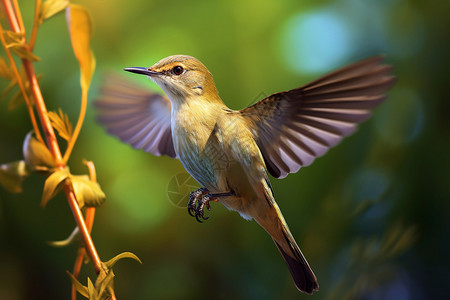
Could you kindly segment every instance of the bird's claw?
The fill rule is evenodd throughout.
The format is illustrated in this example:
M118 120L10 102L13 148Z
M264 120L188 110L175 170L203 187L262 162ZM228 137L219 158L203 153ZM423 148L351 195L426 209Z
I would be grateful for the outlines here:
M205 205L208 210L212 209L211 208L209 203L210 201L214 201L217 199L209 196L209 191L205 188L201 188L193 192L191 192L190 197L187 208L190 215L196 218L197 221L201 223L204 222L201 220L206 220L210 217L204 216L204 209Z
M205 188L201 188L197 190L190 193L190 198L187 207L189 215L190 215L193 217L197 216L196 215L196 212L197 204L200 198L204 195L208 194L210 192Z

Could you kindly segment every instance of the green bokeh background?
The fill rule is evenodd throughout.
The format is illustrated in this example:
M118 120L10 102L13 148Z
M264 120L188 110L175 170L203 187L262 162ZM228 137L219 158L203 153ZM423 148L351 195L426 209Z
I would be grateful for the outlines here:
M84 157L95 162L100 183L107 195L107 201L97 212L92 236L102 259L106 260L123 251L132 251L142 259L143 265L125 259L117 264L115 286L118 299L315 299L443 299L450 296L448 285L450 261L449 190L450 145L449 116L449 1L365 0L313 1L135 1L104 0L100 1L76 1L90 8L94 23L93 49L97 62L86 121L70 161L72 173L87 173L81 162ZM287 268L270 238L255 222L248 222L214 202L209 220L201 225L188 215L184 205L169 199L174 177L185 178L184 170L178 161L165 157L156 157L134 149L109 136L96 122L93 104L104 75L113 72L157 90L156 86L144 78L122 72L123 67L149 66L164 57L174 54L188 54L199 58L212 72L222 99L233 109L242 108L272 93L297 87L339 66L380 53L385 54L399 79L385 103L376 109L372 118L360 126L358 131L313 164L282 180L272 179L275 195L293 233L319 280L320 291L311 296L300 294L295 288ZM39 205L44 177L34 174L25 181L23 194L11 194L0 188L0 299L69 299L70 282L64 270L72 270L77 249L75 245L60 249L49 247L47 241L64 239L73 230L74 222L64 197L60 194L43 210ZM79 68L72 52L64 15L58 15L42 24L34 51L42 60L34 65L38 73L42 73L41 86L49 110L62 108L75 124L79 109ZM0 102L0 164L21 159L23 139L31 127L25 106L9 112L7 98ZM34 7L31 1L19 1L27 28L31 28ZM91 264L84 266L80 279L86 283L86 276L94 277ZM190 187L180 186L179 192L188 194ZM9 83L1 79L2 90Z

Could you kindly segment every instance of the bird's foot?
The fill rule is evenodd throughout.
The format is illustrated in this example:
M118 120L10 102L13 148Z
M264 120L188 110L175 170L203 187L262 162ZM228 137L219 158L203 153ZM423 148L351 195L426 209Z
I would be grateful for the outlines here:
M210 217L204 217L204 210L205 206L208 210L211 210L210 201L214 201L218 202L218 197L223 196L231 196L235 194L231 193L210 194L209 190L205 188L201 188L190 193L190 199L187 208L190 215L196 218L198 222L202 223L202 220L206 220Z
M199 221L198 217L199 213L198 210L201 200L202 202L203 197L210 193L209 192L206 188L201 188L197 190L192 192L191 191L190 197L187 208L190 215L197 218ZM202 217L203 216L203 212L201 212Z
M211 209L210 205L210 201L214 201L218 202L217 198L211 197L211 195L209 194L205 194L207 195L204 195L198 200L195 212L195 217L198 222L202 223L202 220L206 220L210 218L209 217L205 217L204 214L204 210L205 206L209 211Z

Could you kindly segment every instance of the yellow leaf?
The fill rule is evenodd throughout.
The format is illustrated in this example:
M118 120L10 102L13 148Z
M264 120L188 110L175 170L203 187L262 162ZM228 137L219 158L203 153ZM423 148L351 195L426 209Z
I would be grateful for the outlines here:
M98 276L96 283L97 294L99 295L100 299L106 298L110 295L109 290L113 290L113 286L114 272L111 270L109 270L107 275L103 278L100 277L102 276Z
M105 202L106 197L99 184L88 179L90 178L86 175L71 175L70 178L72 182L73 188L80 208L85 206L90 207L97 207L101 205Z
M4 59L0 57L0 77L2 77L6 79L11 80L15 78L13 73L12 71Z
M135 260L142 264L141 260L133 253L129 252L124 252L118 255L103 264L109 269L110 269L114 266L116 262L124 258L130 258Z
M25 161L17 161L0 165L0 184L7 190L12 193L19 193L23 191L21 185L25 178L29 175L29 171L26 165Z
M23 33L17 33L10 30L5 30L3 31L6 44L7 48L8 47L12 44L23 44L23 37L24 37Z
M24 47L23 44L14 44L16 43L8 45L10 46L7 47L10 48L21 58L26 59L32 61L39 61L40 59L40 58Z
M28 60L35 61L39 61L40 59L30 51L29 52L28 46L25 42L24 36L23 33L16 33L12 31L3 31L4 36L6 44L6 47L11 49L12 50L20 57Z
M75 55L80 64L81 74L80 82L82 90L86 91L89 87L95 68L95 59L90 47L90 41L92 34L92 23L90 14L88 10L82 6L73 4L70 4L66 9L66 16L73 49Z
M44 207L48 202L51 199L62 189L62 185L66 179L70 176L70 174L67 168L62 170L58 170L52 173L46 180L44 186L44 188L41 201L41 206Z
M48 116L50 119L52 125L61 137L67 141L69 141L71 138L73 130L72 125L69 120L68 116L62 112L62 111L59 107L58 113L54 112L48 112Z
M97 293L93 284L91 280L90 279L89 277L88 279L88 288L89 298L90 300L94 300L98 299L97 294Z
M45 144L44 144L35 138L33 138L32 131L27 134L23 146L23 154L26 162L29 168L34 171L47 171L52 168L56 167L56 163L53 157L48 149Z
M76 226L72 232L69 237L64 240L58 241L51 241L47 242L50 246L57 247L64 247L69 245L76 241L80 240L80 236L78 226Z
M87 298L89 298L88 289L87 287L82 285L69 271L66 271L71 280L73 285L74 285L76 290L83 296Z
M43 1L41 8L39 20L39 22L41 25L43 21L50 18L63 10L69 5L69 1L67 0L48 0L44 2Z

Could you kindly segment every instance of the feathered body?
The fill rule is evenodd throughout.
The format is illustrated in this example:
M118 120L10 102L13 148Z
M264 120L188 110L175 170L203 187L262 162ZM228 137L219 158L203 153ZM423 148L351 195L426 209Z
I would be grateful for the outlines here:
M141 97L141 91L122 82L115 84L115 88L105 88L103 98L96 103L100 111L100 121L106 125L109 131L134 146L158 155L163 154L178 158L190 175L212 194L228 193L232 195L217 198L228 208L239 212L242 217L249 220L253 219L269 233L287 264L298 289L309 294L318 289L317 280L295 241L275 201L268 174L281 178L310 163L355 130L356 124L366 119L370 114L370 110L384 99L384 92L395 80L389 75L390 67L380 64L381 58L367 60L332 73L301 88L272 95L241 111L229 110L220 98L211 75L204 65L193 57L180 55L165 58L150 68L131 68L126 70L148 76L162 88L170 100L153 96ZM164 115L157 124L149 125L157 115ZM129 110L123 113L119 109L125 107Z

